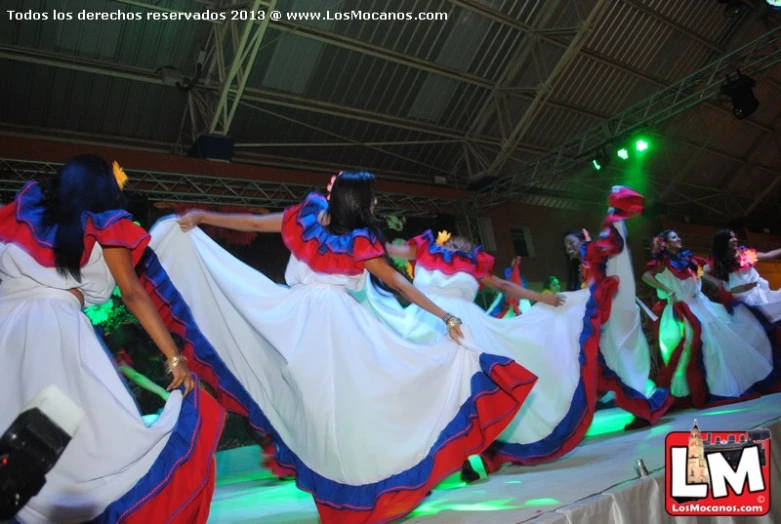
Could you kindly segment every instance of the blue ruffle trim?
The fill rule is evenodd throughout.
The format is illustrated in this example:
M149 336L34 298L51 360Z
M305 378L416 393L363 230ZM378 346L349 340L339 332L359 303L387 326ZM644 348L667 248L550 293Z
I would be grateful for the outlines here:
M581 377L574 393L568 412L547 437L535 442L526 444L510 443L497 440L491 447L500 453L516 458L520 461L538 459L554 455L572 438L589 409L587 399L585 382L581 372ZM591 288L584 318L584 327L579 339L581 350L579 354L579 365L582 369L586 362L586 345L590 338L596 335L590 319L597 315L599 307Z
M436 239L432 230L427 230L419 236L426 241L426 249L430 256L441 258L447 264L451 264L455 258L459 258L467 260L477 268L478 262L478 255L484 251L482 246L475 247L472 252L467 252L448 249L436 243Z
M378 238L367 229L359 229L347 234L339 235L332 233L319 222L319 217L322 212L328 210L328 202L322 195L313 192L309 194L301 204L297 212L296 221L303 231L302 240L306 242L313 240L317 241L319 254L323 255L329 252L342 255L353 256L356 238L364 238L373 244L378 242Z
M46 209L43 191L39 184L35 181L28 181L16 196L15 204L15 215L18 221L28 226L41 246L48 248L54 248L57 228L54 224L50 225L46 224ZM132 220L132 215L125 210L115 209L98 213L86 212L82 214L82 227L86 227L88 219L92 220L94 227L99 230L104 230L121 220L126 218Z
M650 413L653 414L663 407L671 393L665 388L657 387L651 397L647 397L642 393L630 387L623 382L615 371L608 366L603 356L600 351L598 358L602 374L605 378L617 381L620 388L625 397L632 400L647 402L649 406Z
M187 305L165 272L155 254L148 252L142 261L146 276L156 287L155 293L170 306L171 315L185 328L185 340L192 344L197 360L214 371L220 381L221 389L247 409L250 423L261 431L273 437L278 449L277 459L283 466L295 468L297 486L313 494L318 503L333 507L367 512L373 508L379 495L395 491L414 490L423 486L431 477L435 456L443 446L467 433L477 413L475 402L478 397L495 393L500 389L489 377L493 366L513 364L510 359L487 354L480 354L480 364L483 372L475 374L471 380L472 395L461 407L454 419L445 427L425 459L410 469L379 482L358 486L347 485L329 479L314 472L290 450L280 438L261 409L220 358L214 348L198 328Z
M177 468L189 459L197 445L196 438L199 434L202 421L199 410L201 391L197 385L190 394L183 399L179 417L174 429L162 451L150 469L136 484L131 490L107 507L100 516L93 520L93 524L112 524L128 518L136 509L155 496L171 482L175 475ZM209 478L203 478L204 484Z

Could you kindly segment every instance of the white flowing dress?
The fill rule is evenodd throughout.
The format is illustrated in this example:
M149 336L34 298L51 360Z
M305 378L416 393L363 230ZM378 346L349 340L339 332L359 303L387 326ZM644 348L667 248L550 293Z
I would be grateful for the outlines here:
M500 436L491 453L484 456L489 469L495 469L502 462L533 464L553 460L572 450L583 439L592 419L597 392L614 391L620 406L646 419L656 421L669 407L671 400L667 391L649 384L650 356L635 300L635 291L630 258L624 242L625 231L623 222L611 219L610 224L617 222L618 229L610 227L602 243L611 247L583 251L597 273L607 270L608 278L616 274L621 280L611 308L610 297L600 302L599 283L592 288L564 294L565 306L553 307L539 302L519 316L501 319L493 318L474 303L481 278L491 271L494 259L478 248L472 253L448 250L436 244L433 233L428 231L410 241L416 248L414 285L429 296L442 308L462 318L470 327L477 342L521 363L539 377L537 384L512 425ZM368 286L363 304L405 338L421 342L433 342L445 336L445 330L426 316L425 311L414 305L404 308L393 297ZM610 319L602 326L600 318L606 311L610 313Z
M28 402L41 390L53 383L87 414L53 469L47 474L45 487L16 516L23 523L62 522L122 522L149 521L150 515L176 522L205 522L213 488L213 453L222 430L222 411L212 399L209 414L199 408L207 396L195 391L183 402L181 391L173 391L157 421L148 428L136 404L77 299L68 289L80 290L87 306L107 302L116 284L103 258L102 245L132 247L134 260L139 260L149 236L121 211L111 211L99 215L85 214L85 255L81 282L59 274L53 266L54 227L43 227L42 191L36 183L27 183L14 203L0 210L0 342L5 372L0 383L0 427L4 432ZM207 487L203 507L183 511L189 497L197 502ZM165 488L178 483L179 496L163 501L153 499L169 497ZM206 448L206 454L197 454L198 445Z
M171 282L157 282L160 298L172 303L180 323L187 326L193 318L201 332L185 334L195 341L192 359L222 394L226 407L244 408L254 426L275 437L280 464L295 471L299 487L314 494L322 522L377 522L398 518L414 508L441 478L459 468L468 455L485 449L510 422L537 379L513 361L484 353L468 334L462 346L448 339L425 346L403 340L356 303L346 290L362 288L367 277L362 261L384 254L383 246L365 229L346 235L332 235L317 219L328 206L323 196L312 194L303 203L286 210L282 234L291 254L285 276L289 288L282 287L230 255L198 229L183 233L173 219L162 220L152 229L152 244ZM175 307L182 299L188 308Z
M760 308L770 321L775 323L781 320L781 290L771 290L769 282L760 275L753 264L750 264L745 267L739 268L729 273L728 288L731 289L738 286L756 283L757 285L748 291L741 293L734 293L734 296L746 304Z
M738 398L752 391L755 386L769 376L773 369L772 350L771 342L761 322L744 306L738 304L730 314L723 305L712 302L701 292L702 282L686 262L666 255L661 262L652 263L648 266L664 264L664 269L656 275L657 280L672 290L684 309L681 314L676 313L672 303L667 295L659 291L659 297L668 302L660 318L659 340L665 364L669 364L671 355L681 343L680 357L674 370L668 366L671 377L671 393L677 397L686 397L691 395L697 406L721 400ZM692 347L696 342L699 356L692 360ZM697 380L697 389L692 390L690 380ZM680 318L689 310L694 318ZM701 337L696 336L698 330Z

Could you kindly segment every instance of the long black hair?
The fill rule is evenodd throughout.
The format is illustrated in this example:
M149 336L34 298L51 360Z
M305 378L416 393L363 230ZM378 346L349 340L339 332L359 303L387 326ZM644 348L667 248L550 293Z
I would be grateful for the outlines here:
M84 251L84 230L82 219L84 212L98 213L113 209L124 209L126 205L124 196L113 174L112 168L100 157L93 155L80 155L72 159L60 168L55 178L51 179L44 187L46 199L46 219L49 224L56 227L54 252L56 272L65 277L70 276L81 283L81 261Z
M582 288L581 260L578 258L572 258L567 254L565 249L565 254L567 262L567 273L568 277L567 288L568 291L576 291ZM572 235L583 242L587 241L586 237L583 230L572 230L565 233L562 238Z
M382 231L381 222L371 211L376 202L376 190L375 177L372 173L365 171L343 171L335 180L331 189L328 211L330 220L328 226L329 232L339 235L348 234L358 229L367 229L370 234L374 235L383 247L385 260L390 266L394 267L385 249L385 237ZM391 290L387 285L372 274L371 282L378 288L391 293Z
M737 265L736 253L730 249L729 244L733 231L730 229L722 229L717 232L714 237L711 253L711 257L714 262L714 268L716 277L727 282L731 270Z

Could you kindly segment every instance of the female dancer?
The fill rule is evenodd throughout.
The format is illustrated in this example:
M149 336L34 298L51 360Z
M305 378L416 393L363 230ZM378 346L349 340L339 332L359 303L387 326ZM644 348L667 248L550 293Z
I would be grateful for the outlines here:
M760 252L742 246L738 247L738 238L732 230L726 229L717 232L714 237L711 258L704 269L706 273L721 281L720 285L725 285L726 289L747 305L759 307L772 323L781 320L781 290L771 291L768 281L762 278L755 268L756 262L775 259L781 256L781 248L766 253Z
M376 204L374 175L364 172L345 172L335 179L329 201L316 193L278 215L228 215L193 211L176 221L164 220L153 229L154 245L171 278L154 281L159 302L171 303L176 314L170 325L178 324L193 366L213 385L225 405L248 415L254 427L273 437L278 449L278 462L294 471L299 488L313 493L323 523L386 522L411 511L442 478L459 468L467 457L486 448L513 419L537 378L511 360L483 353L461 332L460 321L435 305L389 265L373 211ZM424 347L402 340L370 315L345 291L363 286L367 271L424 308L456 338L462 338L462 346L448 339ZM285 275L290 288L281 287L229 255L194 226L201 224L238 230L279 233L292 254ZM202 331L193 327L193 317Z
M543 294L556 294L560 293L561 289L561 285L559 280L554 276L550 276L546 278L543 287Z
M649 379L651 363L648 342L643 332L639 309L635 301L636 295L635 279L629 250L626 244L627 232L623 218L642 213L643 200L641 196L625 189L619 189L617 194L626 193L621 196L623 209L615 210L609 214L600 239L592 243L585 230L571 231L565 235L564 245L570 264L568 289L578 289L586 285L588 281L601 275L616 277L617 290L605 315L600 342L598 361L598 390L600 394L613 393L616 406L634 415L637 419L626 429L632 429L654 423L670 408L673 399L667 389L659 388ZM587 253L591 246L602 243L610 250L610 256L597 262L588 260Z
M773 367L771 341L761 323L745 306L736 305L731 313L722 305L711 302L702 292L701 268L706 262L684 250L681 237L674 231L668 229L654 239L652 258L647 265L643 280L657 291L659 298L668 301L659 321L659 341L664 364L657 381L661 386L670 387L672 394L679 398L689 397L692 404L698 408L712 404L734 401L767 386Z
M596 403L597 365L601 323L610 310L610 299L615 289L614 281L595 272L589 276L593 288L565 294L566 304L557 296L533 293L490 275L494 259L478 248L470 250L450 243L438 244L428 232L410 241L405 251L398 247L392 251L395 257L415 257L415 285L432 297L435 302L467 319L477 341L520 362L539 377L538 383L511 427L503 433L483 458L489 471L495 471L504 463L536 464L553 460L575 448L583 439L592 419ZM369 288L367 305L382 319L406 337L418 341L431 342L444 335L436 324L429 322L417 307L403 308L391 298ZM509 296L526 296L542 302L520 316L501 320L486 315L473 301L480 283L497 287ZM606 258L620 252L623 246L617 234L590 244L585 257L595 269L602 267ZM616 208L631 202L633 196L624 191L611 195L611 202ZM661 414L654 410L646 416L650 418ZM612 210L611 217L620 215Z
M532 306L531 301L527 298L522 298L520 295L516 296L508 296L500 292L487 310L488 314L497 318L511 318L522 314L528 311ZM513 260L510 268L505 269L505 276L506 280L521 288L525 288L524 281L520 272L520 268L521 256L516 256Z
M16 515L21 522L206 522L214 484L213 454L221 433L223 412L212 398L199 392L193 378L149 296L145 292L134 270L150 238L123 210L122 170L113 171L102 159L85 154L67 162L49 184L26 183L12 204L0 209L0 341L6 373L0 384L0 427L6 428L35 394L49 384L55 384L86 413L86 417L48 477L43 489ZM148 428L82 308L108 300L117 282L126 306L133 313L167 359L168 370L173 376L165 409L156 423Z

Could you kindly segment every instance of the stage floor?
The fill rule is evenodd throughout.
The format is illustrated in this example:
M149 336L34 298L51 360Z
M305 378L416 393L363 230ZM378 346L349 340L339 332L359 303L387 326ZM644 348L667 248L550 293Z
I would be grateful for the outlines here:
M655 427L627 432L620 431L631 416L614 408L599 411L589 436L583 444L563 459L543 466L507 468L485 480L466 486L455 475L442 483L404 522L492 524L516 523L535 519L556 520L573 505L605 492L631 488L638 476L635 461L642 458L651 476L662 470L664 463L664 439L669 431L689 431L696 417L701 431L724 430L741 430L769 426L781 417L781 393L747 402L703 411L689 410L666 416ZM258 463L257 448L243 448L219 454L217 486L211 511L210 523L240 524L314 524L318 522L316 510L310 495L298 490L292 482L278 482L262 470L246 471L241 469Z

